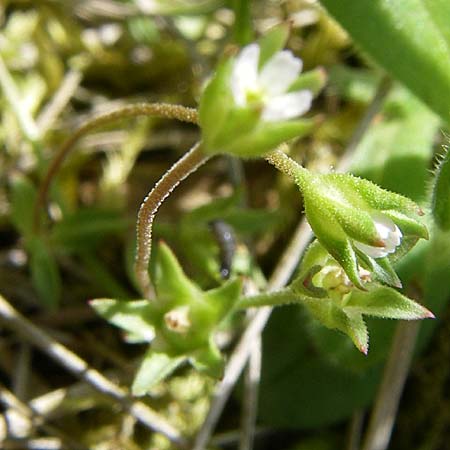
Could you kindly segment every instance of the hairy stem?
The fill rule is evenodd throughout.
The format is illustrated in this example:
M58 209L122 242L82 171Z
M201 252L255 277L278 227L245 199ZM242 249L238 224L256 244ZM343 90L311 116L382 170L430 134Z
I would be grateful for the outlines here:
M266 161L291 178L297 183L300 179L310 176L310 172L286 154L283 150L288 147L284 144L273 151L269 153L265 156Z
M183 180L209 159L202 151L201 143L197 143L194 147L172 166L157 183L144 200L141 206L138 214L137 229L137 244L135 266L135 271L137 282L141 291L145 298L152 298L153 291L149 275L148 268L151 252L152 225L156 213L163 202L178 185Z
M40 225L40 212L47 201L49 188L53 179L58 172L63 162L71 152L77 142L86 134L96 129L121 119L139 116L153 116L179 120L192 123L197 123L197 111L192 108L188 108L180 105L176 105L160 103L139 103L141 104L129 105L124 107L98 116L82 124L59 149L51 163L45 176L40 185L34 210L34 229L38 232Z

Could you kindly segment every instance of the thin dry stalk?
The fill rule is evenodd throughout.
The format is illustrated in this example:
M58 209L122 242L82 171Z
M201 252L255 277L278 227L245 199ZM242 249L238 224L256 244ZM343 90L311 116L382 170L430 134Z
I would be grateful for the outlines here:
M132 400L126 391L109 380L99 372L89 366L85 361L55 340L43 331L34 325L13 308L4 298L0 295L0 323L5 327L15 332L45 353L70 372L90 385L95 389L105 395L114 399L130 414L146 427L162 434L178 446L182 447L187 445L186 439L162 417L142 402Z

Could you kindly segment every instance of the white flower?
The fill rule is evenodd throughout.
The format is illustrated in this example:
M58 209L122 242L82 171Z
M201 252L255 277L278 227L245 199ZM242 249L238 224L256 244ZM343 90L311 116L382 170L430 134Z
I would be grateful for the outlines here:
M402 233L395 223L388 217L382 214L377 214L373 216L374 224L380 239L383 243L383 246L379 247L370 246L359 242L354 242L354 246L372 258L381 258L386 256L391 253L395 252L396 248L400 245L402 237Z
M231 88L235 103L243 108L253 101L258 100L264 105L262 112L262 120L269 122L283 121L300 116L310 109L313 96L311 91L305 90L286 92L299 75L302 68L302 61L294 56L290 51L279 51L267 61L262 68L258 69L260 50L258 44L250 44L242 49L237 57L233 67L231 79Z

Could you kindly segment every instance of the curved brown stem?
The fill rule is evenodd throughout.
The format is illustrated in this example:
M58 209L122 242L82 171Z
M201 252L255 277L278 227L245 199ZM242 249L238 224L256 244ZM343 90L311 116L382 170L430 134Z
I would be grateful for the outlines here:
M137 229L137 244L135 266L136 279L142 294L148 299L152 297L153 291L148 270L151 252L152 225L156 213L163 202L178 185L183 180L210 158L202 152L201 142L197 144L171 167L156 184L144 200L141 206L138 214Z
M150 116L155 116L183 121L193 123L197 123L198 114L196 110L179 105L166 104L162 103L141 103L139 104L129 105L111 112L100 115L82 124L72 135L69 139L64 142L57 152L49 167L47 172L39 187L37 198L34 208L34 230L38 232L40 225L40 221L39 212L46 203L48 195L49 188L53 179L58 172L62 164L81 137L97 128L101 127L117 120L127 118L145 115Z

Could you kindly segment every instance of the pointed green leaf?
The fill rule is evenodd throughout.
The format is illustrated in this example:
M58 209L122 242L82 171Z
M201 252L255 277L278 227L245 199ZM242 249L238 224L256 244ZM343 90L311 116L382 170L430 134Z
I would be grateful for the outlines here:
M62 283L58 267L54 257L45 243L40 238L36 238L29 242L28 246L30 253L30 267L33 284L38 294L40 299L45 306L51 309L56 308L60 300L62 289Z
M394 289L384 286L372 288L367 292L353 291L345 306L345 311L358 313L385 318L411 320L427 318L433 318L434 316L429 310L412 300L406 297Z
M166 354L153 351L149 349L146 354L136 375L132 387L132 394L136 396L142 396L148 393L151 388L157 383L163 380L173 372L182 362L186 360L185 356L173 357L169 356Z
M432 9L433 0L398 0L394 2L390 0L322 0L323 4L350 34L356 42L393 76L402 82L423 101L446 121L449 121L450 85L450 43L447 39L447 33L442 33L441 24L448 28L449 17L445 15L449 8L441 8L437 5ZM420 23L420 32L417 28Z
M437 166L434 177L432 188L432 197L431 204L434 221L444 231L450 229L450 153L447 147L443 156Z
M18 175L13 177L11 189L12 190L11 203L11 219L14 225L20 233L26 237L30 237L33 233L33 211L36 198L36 189L30 180L23 176Z
M113 299L97 299L90 301L90 306L92 306L98 314L114 325L130 333L131 342L151 342L155 334L153 324L157 316L155 311L155 307L147 300L124 301Z
M361 314L357 311L345 311L338 306L332 301L324 299L310 299L304 298L303 303L317 320L325 326L329 328L336 329L344 333L350 337L356 346L362 353L367 354L368 350L368 335L367 328Z
M89 208L80 210L70 215L65 216L62 220L56 223L52 229L51 238L54 243L62 246L66 249L76 252L80 250L91 249L100 243L104 236L122 232L128 227L129 221L116 211Z

